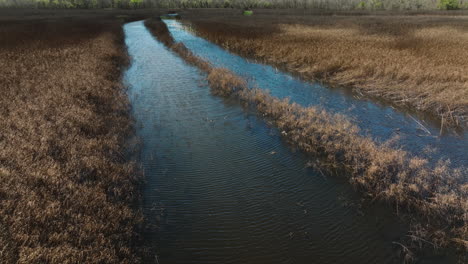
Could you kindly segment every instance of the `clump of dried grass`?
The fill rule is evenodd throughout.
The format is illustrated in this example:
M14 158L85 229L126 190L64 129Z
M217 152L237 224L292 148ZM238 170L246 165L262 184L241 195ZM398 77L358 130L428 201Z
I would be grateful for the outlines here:
M135 164L124 157L125 143L132 132L132 121L129 114L129 104L120 80L121 69L126 61L121 23L117 20L59 19L55 22L48 20L16 21L0 25L0 125L0 258L2 263L137 263L141 260L135 248L142 219L135 205L138 200L140 177Z
M287 139L301 150L315 155L327 161L323 166L330 170L344 169L351 183L374 199L387 202L395 207L397 211L403 210L412 213L418 220L426 224L425 232L419 232L418 234L438 247L447 246L450 242L465 248L468 231L467 213L468 209L468 185L466 177L467 173L466 169L451 169L447 161L441 161L437 164L431 166L426 159L412 156L403 150L393 148L387 143L379 144L367 137L360 136L358 127L353 124L343 115L329 113L316 107L306 107L273 97L263 90L249 88L245 80L226 69L213 67L201 58L194 55L180 43L169 46L179 55L193 65L198 66L209 75L207 79L214 94L226 97L235 97L255 108L259 113L273 122ZM167 26L161 21L155 20L147 20L146 25L154 34L154 28Z
M466 126L468 122L468 55L465 48L468 37L468 20L461 17L435 16L431 17L423 16L327 16L298 14L259 13L253 18L248 19L235 15L216 16L215 14L200 16L189 12L183 16L192 29L199 35L222 46L231 51L261 60L300 75L307 79L324 81L332 85L350 86L369 96L382 98L394 104L412 107L422 111L435 114L444 119L446 124Z

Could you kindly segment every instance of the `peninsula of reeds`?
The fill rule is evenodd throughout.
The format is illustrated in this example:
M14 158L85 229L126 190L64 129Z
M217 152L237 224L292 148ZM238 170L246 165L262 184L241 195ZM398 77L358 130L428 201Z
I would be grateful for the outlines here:
M466 181L467 170L464 168L452 169L447 162L441 161L436 164L430 164L426 159L411 155L403 150L392 148L388 143L376 143L372 139L358 135L360 130L341 114L332 114L315 107L304 107L284 99L279 99L270 95L263 89L250 88L246 80L223 68L216 68L202 58L195 55L181 43L176 43L172 37L164 22L157 19L151 19L144 22L148 29L162 42L185 60L207 74L207 79L213 93L219 96L237 98L243 103L256 110L259 114L273 123L288 141L299 149L321 159L323 168L332 171L340 170L357 189L371 199L386 203L395 209L397 213L404 212L414 219L412 239L418 242L427 241L435 248L453 245L464 251L468 249L468 220L466 214L468 210L468 185Z

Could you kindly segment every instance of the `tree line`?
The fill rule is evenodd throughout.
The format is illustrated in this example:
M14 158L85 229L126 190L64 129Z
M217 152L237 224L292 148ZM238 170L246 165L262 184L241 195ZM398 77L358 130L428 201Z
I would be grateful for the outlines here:
M368 10L420 10L443 9L449 10L454 9L468 8L468 0L0 0L0 7L16 7L39 8L81 8L85 9L100 8L293 8L316 9L347 10L353 10L357 9Z

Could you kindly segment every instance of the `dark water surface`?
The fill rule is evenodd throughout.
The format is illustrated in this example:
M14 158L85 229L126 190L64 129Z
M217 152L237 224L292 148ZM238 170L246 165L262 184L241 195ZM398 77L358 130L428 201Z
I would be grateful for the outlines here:
M252 62L229 52L212 43L189 32L179 21L167 19L166 23L171 33L176 41L184 43L193 53L206 59L218 67L225 67L240 75L252 80L254 84L263 89L268 89L272 95L280 98L289 97L293 101L305 106L319 106L330 112L341 113L353 118L353 122L361 128L362 134L369 135L376 140L387 140L396 136L400 137L399 141L402 148L414 154L427 157L432 160L441 159L451 159L453 166L468 166L468 131L452 130L441 132L440 123L431 116L419 113L403 112L396 110L390 106L383 103L367 100L358 95L351 93L350 89L330 88L318 83L305 82L289 74L279 71L273 67L266 65Z
M405 235L405 227L390 213L391 209L374 206L360 207L359 198L341 177L329 177L306 166L309 159L299 152L294 152L283 142L275 129L270 127L253 113L246 112L235 102L226 101L211 95L202 75L197 69L188 65L153 38L141 22L125 24L126 43L133 62L125 75L134 116L138 125L138 135L142 140L141 160L147 181L144 191L144 210L149 222L160 223L160 229L157 234L147 233L148 243L157 243L160 264L173 263L256 263L402 263L396 255L394 242ZM448 263L447 257L432 257L424 259L424 263Z

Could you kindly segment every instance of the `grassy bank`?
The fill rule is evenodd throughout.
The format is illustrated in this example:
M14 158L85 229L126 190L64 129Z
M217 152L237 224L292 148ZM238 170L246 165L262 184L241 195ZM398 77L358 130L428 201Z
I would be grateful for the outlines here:
M468 40L468 18L464 16L449 16L435 13L415 16L384 13L369 13L365 14L341 13L329 16L333 13L283 10L279 11L258 10L253 17L244 17L238 12L225 12L196 11L184 12L182 16L197 34L230 50L245 56L257 59L302 76L306 79L322 81L332 85L351 87L367 96L380 98L395 105L406 106L437 115L445 124L449 123L464 126L468 125L468 51L465 44Z
M0 27L0 127L0 248L1 263L139 263L140 255L136 248L139 238L138 232L143 219L135 205L139 198L139 186L141 179L134 163L125 158L128 147L125 142L132 133L132 121L129 115L129 104L123 87L120 82L120 75L127 62L122 29L123 18L109 12L79 13L62 12L14 11L25 16L2 16ZM141 15L127 14L126 19L137 19Z
M214 94L225 97L235 97L255 109L263 116L273 122L287 140L300 149L322 159L321 166L331 171L344 170L350 182L372 199L386 202L395 207L397 211L411 212L418 223L411 238L416 243L428 241L435 247L447 246L452 243L466 250L468 244L466 240L468 225L466 213L468 209L468 187L466 181L466 169L450 169L446 163L430 164L425 159L414 157L402 150L392 148L389 143L377 144L369 138L360 136L358 129L344 116L330 113L314 107L303 107L287 100L280 100L259 89L249 89L246 81L228 70L214 67L204 60L194 55L181 43L175 43L164 23L158 20L147 20L145 24L156 37L189 63L207 73L210 86Z

